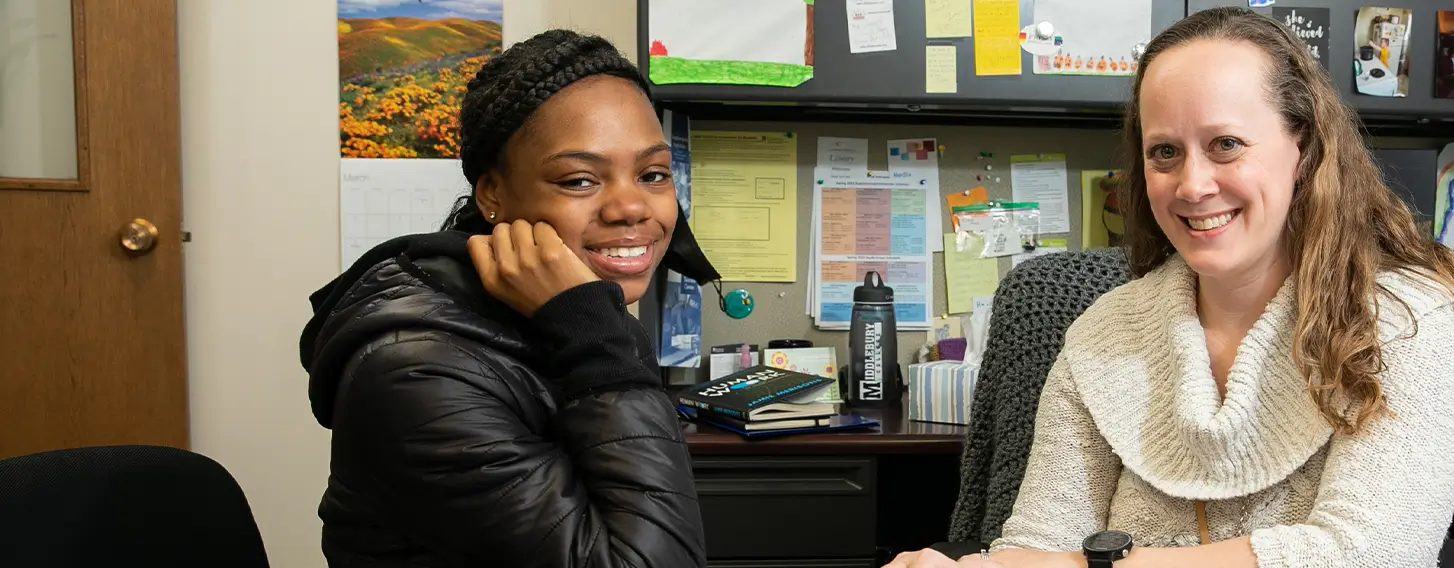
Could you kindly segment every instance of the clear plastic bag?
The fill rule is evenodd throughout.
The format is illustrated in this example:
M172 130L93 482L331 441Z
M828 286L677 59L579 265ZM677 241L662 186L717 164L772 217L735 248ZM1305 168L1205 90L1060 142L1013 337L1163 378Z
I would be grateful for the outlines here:
M1039 202L1005 202L991 201L967 206L954 207L953 211L958 223L956 231L956 248L957 252L974 254L982 258L993 258L1033 251L1038 246L1039 220Z

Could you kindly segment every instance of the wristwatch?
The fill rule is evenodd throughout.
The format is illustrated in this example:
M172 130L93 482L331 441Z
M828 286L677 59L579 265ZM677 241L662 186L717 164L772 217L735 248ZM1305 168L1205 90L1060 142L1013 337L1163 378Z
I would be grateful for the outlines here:
M1114 561L1126 557L1132 549L1133 544L1131 535L1121 531L1107 530L1091 534L1083 540L1083 551L1089 568L1112 568Z

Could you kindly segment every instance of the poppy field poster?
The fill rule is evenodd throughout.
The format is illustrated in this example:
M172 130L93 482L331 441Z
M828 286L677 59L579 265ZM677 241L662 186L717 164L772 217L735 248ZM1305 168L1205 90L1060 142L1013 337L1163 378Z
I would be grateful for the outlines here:
M343 158L458 158L458 110L468 83L482 63L502 50L503 0L338 0L338 15L340 152Z

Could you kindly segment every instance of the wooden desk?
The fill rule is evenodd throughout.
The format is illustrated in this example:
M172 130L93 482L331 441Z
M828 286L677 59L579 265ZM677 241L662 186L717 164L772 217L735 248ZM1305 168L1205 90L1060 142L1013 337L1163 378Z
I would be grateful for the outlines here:
M959 460L966 428L959 426L908 421L902 407L882 410L854 409L848 411L880 420L878 430L794 435L751 440L709 425L684 422L706 529L709 567L809 568L877 568L900 551L922 548L946 538L950 516L959 492Z

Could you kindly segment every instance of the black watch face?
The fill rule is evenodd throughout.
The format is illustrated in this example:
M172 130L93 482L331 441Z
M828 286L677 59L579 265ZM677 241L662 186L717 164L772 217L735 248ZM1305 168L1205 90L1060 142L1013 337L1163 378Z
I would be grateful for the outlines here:
M1083 547L1087 552L1098 553L1106 553L1122 551L1128 548L1132 541L1131 536L1127 533L1119 531L1102 531L1091 535L1084 540Z

